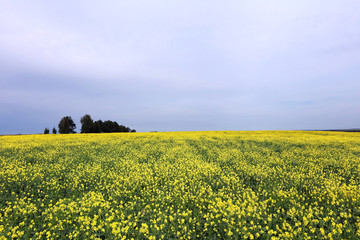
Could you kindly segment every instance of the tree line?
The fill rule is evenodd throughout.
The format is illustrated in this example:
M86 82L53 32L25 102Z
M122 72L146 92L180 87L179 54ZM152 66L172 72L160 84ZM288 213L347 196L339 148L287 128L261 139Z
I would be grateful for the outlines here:
M82 126L81 127L80 133L100 133L123 132L136 132L136 130L130 128L123 125L119 125L116 121L112 121L108 120L104 121L100 120L94 121L89 114L85 114L80 120ZM72 116L64 116L60 121L58 125L58 132L61 134L65 134L76 133L75 128L76 130L76 125L71 117ZM50 130L46 127L43 134L49 134ZM53 135L57 133L55 126L52 131Z

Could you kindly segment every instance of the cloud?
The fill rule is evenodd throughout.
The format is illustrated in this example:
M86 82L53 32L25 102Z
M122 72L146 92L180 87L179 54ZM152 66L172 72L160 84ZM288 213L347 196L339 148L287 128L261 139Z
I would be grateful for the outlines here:
M98 118L119 119L138 126L142 129L177 130L218 129L222 128L231 129L281 128L281 123L288 128L304 128L311 125L310 115L319 112L319 118L333 114L334 105L338 112L346 111L360 101L355 89L359 87L358 72L360 32L359 2L331 0L326 2L277 0L273 1L258 0L249 2L229 1L225 2L211 1L204 3L189 1L127 1L64 1L53 3L37 0L30 2L15 0L2 2L0 13L0 105L9 115L7 122L19 118L24 108L29 108L43 116L52 112L48 122L55 121L64 114L80 115L93 112ZM335 118L327 127L342 125L341 121ZM339 103L323 101L323 99L335 99ZM294 111L294 107L303 109L301 113ZM360 118L359 114L352 118L354 122ZM305 127L300 127L302 119ZM270 119L263 123L262 118ZM312 128L318 128L319 122Z

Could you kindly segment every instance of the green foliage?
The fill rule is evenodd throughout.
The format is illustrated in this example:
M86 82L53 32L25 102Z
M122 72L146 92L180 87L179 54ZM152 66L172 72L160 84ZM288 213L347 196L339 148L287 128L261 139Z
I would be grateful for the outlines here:
M77 133L73 130L76 128L76 125L72 119L71 116L66 116L61 119L58 125L59 133L62 134Z
M102 121L100 120L96 121L95 120L93 127L93 133L101 133L102 131L101 129Z
M121 125L120 125L115 121L105 120L107 121L98 120L94 122L89 114L87 114L82 117L80 121L82 125L81 132L82 133L102 133L123 132L132 132L130 131L136 132L136 129L132 130L128 127Z
M90 115L88 114L87 114L83 116L80 121L82 125L81 129L81 133L90 133L94 132L94 123Z
M49 134L49 130L50 129L46 128L45 127L44 134Z

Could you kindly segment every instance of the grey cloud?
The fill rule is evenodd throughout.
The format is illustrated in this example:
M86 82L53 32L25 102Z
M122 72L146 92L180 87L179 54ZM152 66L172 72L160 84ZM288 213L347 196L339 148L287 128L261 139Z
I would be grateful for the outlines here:
M25 112L28 117L22 123L29 122L29 127L20 130L29 133L57 122L62 115L72 115L75 120L87 112L97 118L118 120L142 131L155 130L274 129L334 128L356 124L360 119L360 112L350 111L360 101L356 89L360 88L358 65L360 54L357 47L359 41L360 3L354 0L345 1L331 0L325 3L311 0L289 2L284 0L268 1L209 1L205 4L192 1L160 1L156 3L147 1L73 1L49 2L38 0L30 2L16 0L2 2L0 13L0 112L2 116L0 134L15 132L12 122L21 123L21 114Z

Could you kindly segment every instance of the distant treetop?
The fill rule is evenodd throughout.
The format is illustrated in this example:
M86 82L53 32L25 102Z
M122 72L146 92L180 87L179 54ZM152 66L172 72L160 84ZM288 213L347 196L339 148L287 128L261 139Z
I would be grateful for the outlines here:
M90 115L89 114L85 114L81 119L81 123L82 125L81 129L81 133L101 133L122 132L136 132L136 130L134 129L130 129L130 128L123 125L119 125L116 121L105 120L107 121L98 120L94 122Z
M123 132L136 132L136 130L134 129L130 129L130 128L123 125L119 125L116 121L112 121L108 120L104 121L100 120L94 121L89 114L85 114L80 120L82 126L81 127L80 133L100 133ZM63 134L76 133L75 131L76 125L71 117L72 116L64 116L60 121L58 125L58 133ZM44 129L44 134L48 134L50 132L48 128ZM56 128L54 127L52 131L53 134L56 134L57 132Z
M66 116L61 119L58 125L59 133L63 134L76 133L74 130L76 127L76 125L72 119L71 116Z

